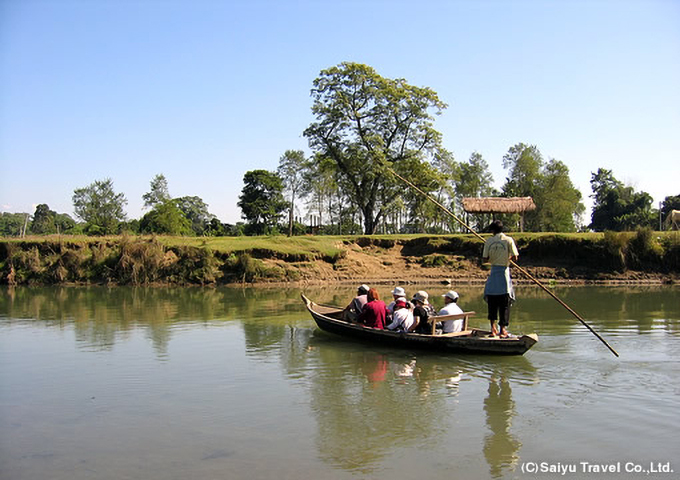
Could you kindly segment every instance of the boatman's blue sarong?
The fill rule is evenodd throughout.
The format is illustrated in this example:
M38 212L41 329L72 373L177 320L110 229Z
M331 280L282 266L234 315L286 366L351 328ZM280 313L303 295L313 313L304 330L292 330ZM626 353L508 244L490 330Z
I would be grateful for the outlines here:
M511 303L514 303L515 295L510 274L510 270L508 266L493 265L485 285L484 294L485 298L490 295L502 295L509 294Z

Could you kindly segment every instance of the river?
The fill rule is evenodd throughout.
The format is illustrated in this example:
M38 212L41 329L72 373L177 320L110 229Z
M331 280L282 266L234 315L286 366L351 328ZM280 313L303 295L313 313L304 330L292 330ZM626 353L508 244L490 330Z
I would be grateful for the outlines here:
M556 294L581 314L621 355L617 358L555 301L533 287L519 287L510 331L539 334L539 342L522 357L450 356L357 344L319 331L301 303L299 289L245 288L127 288L83 287L7 288L0 290L0 478L4 480L155 479L426 479L678 478L680 435L680 289L676 287L556 287ZM310 287L304 292L319 303L343 305L354 295L351 287ZM459 288L463 309L481 312L470 324L486 327L484 304L478 287ZM438 307L445 287L417 285L406 290L428 289ZM389 285L378 289L388 297Z

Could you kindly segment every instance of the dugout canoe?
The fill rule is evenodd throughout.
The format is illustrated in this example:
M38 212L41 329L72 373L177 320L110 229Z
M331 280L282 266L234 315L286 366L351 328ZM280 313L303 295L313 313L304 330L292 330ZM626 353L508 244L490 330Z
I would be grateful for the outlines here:
M319 328L324 331L367 343L387 345L402 348L428 350L448 353L463 354L522 355L532 347L538 340L538 335L532 334L502 338L491 336L490 332L474 328L467 328L461 332L437 335L397 332L372 328L343 320L342 316L343 310L336 307L325 306L314 303L303 294L302 299L307 309Z

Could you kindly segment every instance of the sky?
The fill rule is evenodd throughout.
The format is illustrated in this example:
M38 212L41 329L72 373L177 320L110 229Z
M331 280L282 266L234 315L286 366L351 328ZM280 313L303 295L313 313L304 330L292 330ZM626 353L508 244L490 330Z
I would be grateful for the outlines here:
M275 170L283 153L290 148L312 154L302 133L312 121L310 90L320 71L346 61L371 65L382 77L406 79L409 84L433 89L449 107L434 121L446 147L461 162L477 151L488 162L499 190L507 176L501 160L510 147L520 142L537 146L545 158L564 162L587 207L592 206L590 178L598 168L610 169L618 180L650 194L657 205L668 195L680 195L680 0L527 0L523 1L365 0L184 0L0 0L0 211L34 213L36 205L44 203L57 212L73 215L73 191L109 177L127 199L127 218L140 218L145 212L142 198L155 174L165 175L172 197L199 196L209 205L209 211L227 224L243 220L237 204L245 171L257 169Z

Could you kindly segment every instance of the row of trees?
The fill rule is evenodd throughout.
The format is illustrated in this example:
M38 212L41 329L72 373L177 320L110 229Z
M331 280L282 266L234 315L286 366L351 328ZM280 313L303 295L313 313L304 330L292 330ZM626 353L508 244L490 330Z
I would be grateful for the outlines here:
M434 120L447 106L432 89L409 85L404 79L388 79L379 75L369 66L347 62L323 71L313 83L312 94L314 120L303 133L313 153L307 158L301 150L287 150L280 159L277 171L253 170L246 173L238 203L247 224L222 225L199 196L172 198L164 175L156 175L143 199L148 212L140 219L127 221L124 209L128 201L122 193L115 193L111 179L100 180L73 192L74 213L81 223L50 210L47 205L39 205L29 223L29 215L3 214L0 220L0 235L59 233L115 234L123 231L180 235L224 235L277 233L285 229L290 235L307 231L299 219L322 233L334 234L431 232L438 233L461 231L461 227L425 198L398 179L393 172L405 178L457 214L466 217L466 223L479 230L491 219L486 215L466 215L462 208L462 198L486 196L533 197L537 209L524 215L525 230L569 232L584 228L582 217L584 210L581 193L572 183L566 163L544 156L536 146L521 143L511 146L502 160L507 176L500 192L493 187L494 181L487 162L480 153L473 153L467 161L459 162L442 146L442 135L434 127ZM610 170L600 169L591 176L594 205L590 228L594 230L626 230L657 225L659 211L653 208L651 196L645 192L638 192L618 181ZM680 207L679 197L667 197L661 209L661 214ZM519 220L517 215L503 215L502 219L511 226ZM286 226L280 225L286 212Z
M306 220L314 217L321 233L362 233L362 211L353 197L344 190L333 163L318 157L307 159L302 151L289 150L280 158L278 171L255 170L246 173L239 204L247 223L234 225L223 224L208 211L208 206L196 196L172 198L165 178L161 173L151 181L150 191L143 195L145 208L150 209L141 219L127 221L124 209L127 201L124 195L115 192L110 178L73 191L74 212L82 222L78 223L68 215L55 212L45 204L38 205L33 215L6 213L0 214L0 235L11 236L26 234L113 234L121 232L221 236L272 234L285 230L291 235L308 232L310 228L294 220L302 218L301 210L307 211ZM539 208L527 216L525 225L529 231L571 231L575 230L574 216L582 211L579 192L571 186L565 165L553 159L545 163L536 147L519 144L510 148L503 161L510 174L501 192L495 191L486 161L476 152L467 162L457 163L450 157L438 160L440 168L429 171L433 187L430 193L460 213L462 197L487 195L534 196ZM680 210L680 195L666 197L659 211L653 209L651 196L645 192L638 192L616 179L611 170L600 169L591 176L594 206L589 228L596 231L619 231L658 226L659 216L665 217L671 210ZM380 226L384 232L433 232L456 231L458 226L443 218L439 210L406 189L387 208ZM481 230L489 219L473 214L466 222ZM285 212L289 214L287 226L280 225ZM297 204L304 199L304 207Z
M509 174L500 192L494 189L492 175L486 162L479 153L473 153L468 162L458 162L442 145L442 135L433 128L434 119L446 106L431 89L411 86L404 79L384 79L369 66L353 63L344 63L323 71L312 87L314 120L304 133L314 154L306 159L302 151L288 151L280 158L278 172L256 170L246 173L239 205L251 231L261 233L275 231L284 212L288 211L288 233L293 232L295 218L304 211L329 233L424 232L454 232L461 228L422 196L408 188L391 171L409 180L460 216L465 216L462 206L462 198L483 196L532 197L538 208L526 214L525 229L531 231L575 231L583 227L582 216L585 210L581 193L572 183L567 165L557 159L545 159L536 146L520 143L511 147L503 158L503 166ZM593 175L592 184L595 202L592 221L589 227L595 230L618 230L655 225L658 213L653 209L651 196L624 186L613 177L611 171L601 169ZM489 218L476 215L467 217L467 223L480 230ZM674 208L673 197L668 197L662 209ZM519 217L505 215L503 219L512 225ZM283 199L284 190L288 197L288 205ZM304 208L298 204L301 199L305 200Z
M172 198L169 192L166 177L158 173L150 183L150 191L143 195L144 207L150 210L139 219L128 220L125 211L127 200L124 194L116 192L111 179L98 180L85 187L76 189L72 197L75 215L81 222L77 222L67 214L60 214L52 210L45 204L38 205L33 215L26 214L4 213L0 216L0 236L22 236L28 234L73 234L106 235L126 232L133 233L148 233L201 236L205 235L220 236L242 234L243 225L235 226L223 224L212 214L208 211L208 205L198 196L188 196Z
M428 192L474 227L481 231L490 219L484 215L468 215L462 209L462 199L466 197L491 196L532 196L538 208L526 214L525 227L527 231L571 232L576 230L615 231L633 230L640 227L658 228L660 216L665 218L671 210L680 210L680 196L667 196L660 210L654 209L651 196L645 192L639 192L617 180L611 170L600 169L592 174L591 184L594 202L591 223L586 226L580 222L584 210L580 193L570 181L567 166L553 159L545 163L536 147L519 144L510 148L503 162L510 171L501 192L493 188L493 179L486 162L479 153L474 153L467 162L458 163L449 158L445 164L448 175L442 175L442 170L430 172L430 176L440 175L437 181L438 188ZM275 233L284 230L282 219L288 217L286 229L289 235L310 230L296 221L306 212L306 224L323 223L322 234L357 234L362 232L362 212L354 198L342 189L338 173L332 171L332 163L325 162L315 163L314 159L305 159L303 151L288 151L280 158L278 171L255 170L246 173L239 205L247 222L246 229L247 234ZM435 233L461 231L461 226L444 216L439 209L412 192L404 191L386 209L386 213L378 227L384 233L424 232ZM495 215L511 225L518 220L517 215Z

